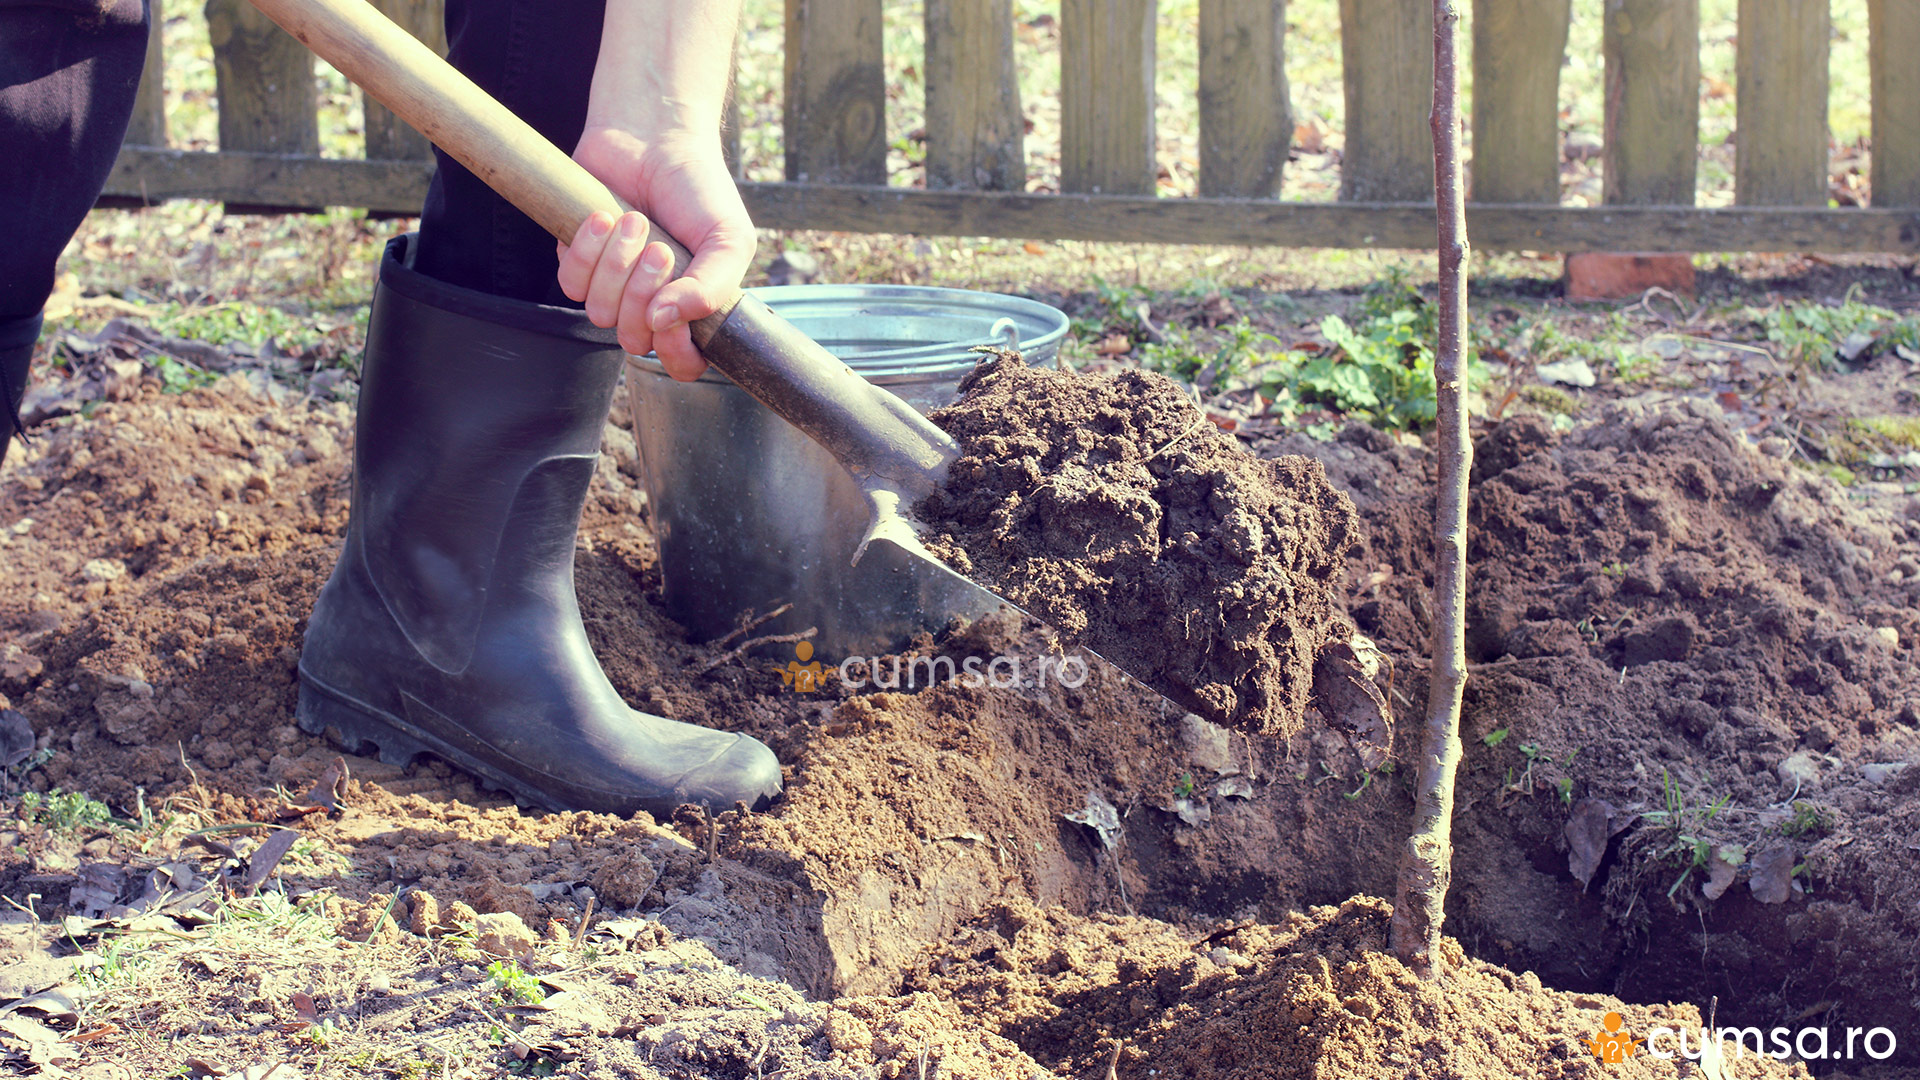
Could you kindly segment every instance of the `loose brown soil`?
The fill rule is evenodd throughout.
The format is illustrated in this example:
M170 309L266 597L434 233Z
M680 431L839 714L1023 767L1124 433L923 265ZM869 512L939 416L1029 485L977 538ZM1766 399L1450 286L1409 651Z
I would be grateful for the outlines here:
M1213 426L1185 392L1165 377L1137 370L1097 376L1028 367L1011 353L981 364L960 383L961 400L932 417L962 444L945 488L916 507L934 531L928 547L956 566L1205 719L1252 733L1285 738L1299 731L1312 689L1315 658L1326 643L1348 636L1336 616L1343 559L1356 534L1352 504L1328 484L1321 466L1305 457L1258 458Z
M788 765L788 791L769 813L656 821L587 814L529 815L436 762L404 770L347 758L338 812L293 812L339 754L291 725L303 619L338 549L351 430L333 404L259 397L237 380L181 397L143 393L45 427L0 470L0 703L20 710L48 756L17 783L88 791L135 827L58 828L11 796L0 825L0 894L32 912L0 923L0 976L72 954L60 918L89 864L213 873L230 857L188 841L192 832L246 858L268 834L260 821L300 831L270 880L213 921L163 932L79 938L103 962L77 1022L67 1070L82 1076L166 1075L199 1058L224 1071L285 1061L310 1076L495 1076L526 1062L588 1077L1673 1077L1698 1071L1646 1055L1601 1065L1584 1045L1617 1010L1637 1038L1660 1026L1695 1028L1718 997L1718 1024L1891 1028L1911 1068L1920 1033L1920 504L1859 504L1752 448L1715 415L1644 411L1559 437L1528 420L1498 427L1481 440L1475 506L1473 673L1448 929L1464 951L1439 987L1412 981L1383 951L1384 904L1411 807L1410 768L1365 770L1337 733L1309 728L1281 741L1186 722L1142 685L1095 664L1083 686L794 692L769 661L732 660L689 640L655 606L658 585L632 442L617 422L583 524L576 583L598 655L635 705L763 737ZM1407 703L1423 695L1430 460L1362 428L1331 444L1286 440L1317 515L1360 514L1328 625L1346 616L1397 659L1392 693ZM1063 646L1037 624L1008 616L915 644L910 654L1038 656ZM1717 900L1681 865L1680 827L1747 855ZM1597 802L1622 824L1584 887L1570 869L1569 824ZM486 970L500 947L564 994L545 1010L504 1001ZM1182 432L1141 426L1131 461L1184 477L1203 457L1141 458ZM1771 903L1752 887L1763 852L1788 848L1786 895ZM1729 1061L1729 1076L1805 1075L1802 1065ZM1815 1073L1896 1075L1867 1060L1811 1062ZM1095 798L1112 805L1106 839L1076 815Z

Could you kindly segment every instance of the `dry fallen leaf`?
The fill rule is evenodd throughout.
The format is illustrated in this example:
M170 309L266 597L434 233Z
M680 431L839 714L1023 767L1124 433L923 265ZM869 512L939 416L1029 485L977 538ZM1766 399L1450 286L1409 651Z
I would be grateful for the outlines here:
M63 1042L58 1033L31 1018L14 1014L0 1018L0 1046L39 1067L42 1076L65 1076L65 1071L59 1067L59 1063L77 1060L78 1052Z
M299 832L291 829L279 829L259 846L248 859L246 873L241 885L242 895L252 895L267 878L299 837Z
M1582 798L1574 804L1564 830L1569 846L1569 871L1586 890L1604 857L1610 840L1635 819L1633 815L1621 816L1611 804L1599 798Z
M1700 889L1707 900L1716 900L1731 888L1738 875L1738 863L1726 858L1717 851L1708 862L1707 879Z
M336 757L303 798L302 802L322 807L329 811L338 811L342 793L342 789L346 775L346 764L343 757Z
M1757 901L1764 904L1777 904L1785 902L1790 896L1795 857L1792 847L1786 843L1765 847L1753 856L1749 882L1750 890Z
M0 709L0 764L10 768L24 761L34 753L36 741L30 722L24 714L10 708ZM40 664L37 658L34 662L36 667Z
M1383 656L1371 640L1355 631L1347 642L1334 642L1322 648L1315 660L1313 675L1313 705L1328 725L1343 734L1358 753L1363 767L1371 771L1387 763L1391 751L1393 719L1392 709L1377 681L1381 677Z

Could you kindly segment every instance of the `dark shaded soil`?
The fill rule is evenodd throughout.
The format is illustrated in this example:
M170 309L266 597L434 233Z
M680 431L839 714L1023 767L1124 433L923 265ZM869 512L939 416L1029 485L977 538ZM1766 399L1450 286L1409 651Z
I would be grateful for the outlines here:
M916 508L936 532L928 546L948 561L1192 711L1220 725L1282 738L1298 732L1311 695L1314 659L1324 645L1347 637L1336 613L1344 555L1356 536L1351 502L1328 484L1318 463L1299 457L1257 459L1214 426L1175 383L1159 375L1135 370L1100 376L1032 368L1006 354L982 364L961 383L961 401L932 415L963 446L946 488Z

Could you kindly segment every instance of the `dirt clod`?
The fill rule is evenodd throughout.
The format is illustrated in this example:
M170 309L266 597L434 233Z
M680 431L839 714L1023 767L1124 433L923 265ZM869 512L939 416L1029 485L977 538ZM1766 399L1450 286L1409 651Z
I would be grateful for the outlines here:
M1321 465L1302 457L1257 459L1212 425L1177 385L1161 376L1131 369L1114 375L1084 375L1028 367L1011 353L984 362L961 383L961 401L932 415L963 447L945 490L920 503L919 513L938 530L930 549L1191 710L1225 727L1284 736L1299 730L1311 693L1314 659L1324 644L1345 638L1335 612L1344 558L1358 527L1351 502L1328 483Z

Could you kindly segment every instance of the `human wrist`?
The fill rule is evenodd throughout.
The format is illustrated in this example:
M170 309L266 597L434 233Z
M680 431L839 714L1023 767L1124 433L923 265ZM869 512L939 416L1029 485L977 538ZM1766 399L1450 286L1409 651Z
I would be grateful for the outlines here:
M739 0L608 0L602 38L589 95L587 125L626 132L647 143L709 137L718 144L730 78L728 63L738 20Z

